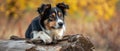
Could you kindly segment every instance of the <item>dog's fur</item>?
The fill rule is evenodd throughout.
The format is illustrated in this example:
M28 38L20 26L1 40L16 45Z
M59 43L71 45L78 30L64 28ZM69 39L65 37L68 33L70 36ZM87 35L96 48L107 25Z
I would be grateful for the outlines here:
M40 7L37 9L39 10L37 10L40 15L34 19L30 25L29 26L25 34L25 37L29 39L34 39L32 40L36 39L40 39L43 40L44 43L50 43L54 40L57 40L62 39L64 31L65 31L65 28L64 17L66 14L66 9L69 9L68 5L67 5L63 3L59 3L55 6L57 7L51 7L51 4L44 4Z

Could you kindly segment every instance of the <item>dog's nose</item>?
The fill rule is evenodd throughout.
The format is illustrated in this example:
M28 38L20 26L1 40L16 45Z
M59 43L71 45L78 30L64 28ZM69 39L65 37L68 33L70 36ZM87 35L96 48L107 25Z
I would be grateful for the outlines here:
M63 26L63 23L61 22L57 23L60 25L58 26Z

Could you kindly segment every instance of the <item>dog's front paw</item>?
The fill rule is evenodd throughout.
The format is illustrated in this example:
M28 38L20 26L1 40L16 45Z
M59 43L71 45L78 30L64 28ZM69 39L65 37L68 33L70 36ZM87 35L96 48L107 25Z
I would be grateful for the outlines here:
M44 43L47 44L48 44L52 42L52 38L44 32L40 32L41 36L40 35L41 41L42 39Z
M54 40L60 40L64 37L63 36L55 35L54 38Z
M47 36L46 36L42 38L41 38L45 44L51 43L52 42L52 38Z

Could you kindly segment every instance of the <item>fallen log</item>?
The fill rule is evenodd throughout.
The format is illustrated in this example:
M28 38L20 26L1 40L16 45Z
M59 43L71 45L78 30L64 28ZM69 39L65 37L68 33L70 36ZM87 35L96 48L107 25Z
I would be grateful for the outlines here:
M93 45L88 38L83 36L84 35L78 34L74 35L68 35L64 36L62 40L59 40L54 43L48 44L46 45L41 42L43 41L37 40L31 40L33 41L26 39L22 38L22 39L18 37L14 36L11 37L11 40L0 40L0 51L93 51L94 50L94 46Z

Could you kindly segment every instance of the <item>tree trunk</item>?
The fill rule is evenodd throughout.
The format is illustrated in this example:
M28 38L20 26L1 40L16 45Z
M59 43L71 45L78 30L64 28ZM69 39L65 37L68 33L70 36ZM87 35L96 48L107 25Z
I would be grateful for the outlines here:
M88 38L83 36L84 35L77 34L75 35L69 35L63 36L65 37L61 40L59 40L55 43L48 44L46 45L40 42L42 41L38 40L40 41L36 40L32 41L28 40L24 40L22 39L20 40L19 38L19 41L16 37L12 37L10 38L15 40L0 40L0 51L93 51L94 46L93 45Z

